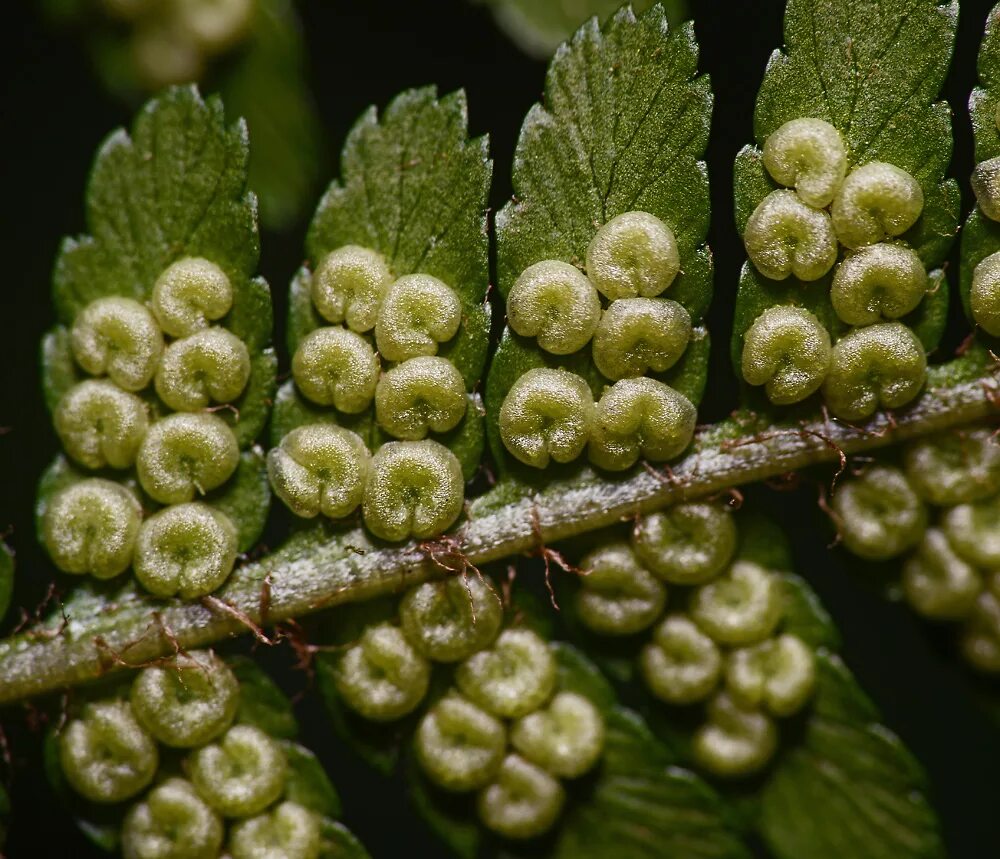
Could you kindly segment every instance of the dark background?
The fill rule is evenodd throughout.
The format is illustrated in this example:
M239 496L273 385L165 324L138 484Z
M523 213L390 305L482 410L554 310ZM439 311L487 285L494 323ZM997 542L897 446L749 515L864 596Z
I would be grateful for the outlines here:
M131 109L105 94L92 73L82 43L71 34L55 32L23 1L4 4L3 83L0 122L7 148L2 162L0 253L0 425L9 431L0 441L0 529L17 550L19 569L17 603L33 607L41 598L54 572L33 539L31 516L35 482L57 447L41 398L37 356L39 339L54 317L48 290L51 268L61 236L83 232L83 191L94 150L109 130L130 121ZM869 569L840 552L830 552L813 491L789 495L757 489L753 503L779 511L795 550L797 571L809 578L842 629L845 659L895 729L927 769L952 859L986 859L1000 855L1000 695L973 679L955 660L948 632L930 629L903 606L885 601ZM488 11L461 0L380 0L376 3L306 0L301 5L310 56L310 76L330 144L330 165L350 125L368 104L383 105L402 88L434 83L442 93L464 86L469 96L471 134L490 133L495 167L492 203L498 209L510 195L509 168L521 119L541 93L545 64L529 59L495 27ZM735 384L726 357L732 302L743 251L731 220L731 164L736 151L751 138L753 102L768 55L781 41L781 1L692 2L704 70L712 75L716 107L709 152L714 218L710 240L717 261L716 298L710 322L716 346L714 378L700 414L703 421L721 418L736 405ZM445 852L415 817L402 784L387 785L335 739L315 695L298 704L304 743L319 753L345 801L344 819L377 859L406 853L432 857ZM11 739L13 812L8 852L10 857L98 856L51 797L41 773L38 744L13 713L1 714ZM975 82L975 56L989 5L967 0L963 2L956 56L945 93L954 110L956 143L952 174L960 180L968 212L972 143L965 102ZM302 257L303 223L283 236L264 234L261 270L273 285L278 319L283 319L286 284ZM261 654L291 691L301 691L307 680L288 671L288 653ZM992 692L994 721L976 696ZM947 350L956 347L963 324L955 320Z

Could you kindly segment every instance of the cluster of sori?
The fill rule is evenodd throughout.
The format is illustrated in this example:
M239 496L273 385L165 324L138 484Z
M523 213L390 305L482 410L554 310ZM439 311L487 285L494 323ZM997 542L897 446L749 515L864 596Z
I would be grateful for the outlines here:
M639 520L630 542L614 542L593 551L580 562L584 572L576 603L578 617L592 631L601 635L634 635L652 627L652 637L639 653L640 673L654 697L676 706L706 705L707 719L694 735L692 747L695 762L708 773L728 779L754 774L767 764L777 749L778 734L774 719L789 717L801 710L811 697L816 683L815 654L800 638L780 631L785 610L782 581L776 574L749 560L733 560L738 533L728 508L714 503L682 504ZM669 588L672 607L666 613Z
M835 493L831 506L843 544L854 554L872 561L903 556L901 588L905 600L921 615L936 620L962 623L961 650L970 664L983 672L1000 673L1000 443L992 426L950 432L913 442L902 450L902 468L887 463L873 465L844 483Z
M1000 250L985 257L975 267L968 297L969 311L975 324L994 337L1000 337ZM980 211L991 221L1000 221L1000 155L979 163L975 168L971 182ZM1000 131L1000 104L998 104L994 117L994 125Z
M414 711L428 692L432 661L453 666L453 685L423 715L414 738L416 758L427 779L446 791L460 793L478 792L476 806L483 825L504 837L518 839L536 837L554 826L566 799L560 779L578 778L594 766L604 749L604 718L588 698L559 688L556 658L550 645L535 632L521 627L502 630L503 614L500 601L491 586L477 578L444 580L411 588L399 606L400 625L385 623L370 627L337 661L336 686L345 703L367 719L390 722Z
M899 408L920 393L926 374L926 352L914 331L899 320L916 309L930 288L928 274L917 252L900 238L920 218L924 203L922 188L913 176L891 163L870 162L848 170L848 154L839 131L824 120L807 118L788 121L765 140L762 163L774 181L785 187L771 192L757 207L745 225L744 240L750 261L766 279L811 282L829 277L829 300L842 333L831 346L831 332L815 314L795 302L772 306L759 315L744 334L741 374L750 385L762 385L770 401L782 405L796 403L819 391L832 414L846 420L861 420L881 408Z
M97 0L98 5L110 16L124 23L130 30L129 38L131 59L143 84L150 89L200 79L209 61L232 48L248 34L254 15L254 0Z
M268 471L274 491L297 516L343 519L361 507L366 526L380 539L434 538L453 524L463 510L465 481L458 458L445 446L427 435L454 430L463 420L470 403L462 373L449 359L438 355L439 346L455 338L463 321L461 299L451 287L429 274L410 274L394 279L382 257L372 250L348 245L327 254L311 278L312 305L327 325L314 329L301 340L292 359L293 380L305 400L349 418L369 411L373 403L377 432L393 439L371 451L361 435L336 423L336 417L291 430L268 455ZM383 372L381 360L391 363Z
M635 211L616 216L597 231L586 252L586 274L568 263L549 259L530 266L518 277L507 298L508 325L517 335L534 338L543 351L557 357L575 355L590 344L593 363L603 378L596 383L604 390L596 404L590 380L562 368L534 368L520 376L507 393L497 419L505 448L519 461L536 468L573 461L586 449L592 464L614 472L630 468L640 457L653 462L667 461L679 455L691 441L696 421L696 407L683 395L657 378L679 362L693 336L690 313L677 301L660 297L674 282L681 268L676 240L671 228L650 213Z
M235 723L241 691L236 677L224 662L209 652L191 652L159 666L145 668L134 677L129 696L89 702L64 725L57 737L59 760L66 782L86 800L105 805L131 802L121 828L121 850L125 859L214 859L223 855L236 859L260 859L279 856L288 859L318 859L321 845L320 820L314 812L285 797L289 762L281 743L256 726Z
M169 265L153 286L150 307L129 297L106 297L95 300L78 314L69 333L73 360L90 377L68 389L55 409L54 426L68 456L81 467L104 474L71 482L46 501L42 522L45 545L57 566L65 572L111 578L131 567L142 586L156 596L193 598L212 592L227 579L237 555L237 528L225 513L196 498L229 482L240 462L240 450L234 431L214 410L239 398L250 378L250 355L244 342L219 322L233 305L233 288L223 269L203 258L186 258ZM144 518L144 508L166 505Z

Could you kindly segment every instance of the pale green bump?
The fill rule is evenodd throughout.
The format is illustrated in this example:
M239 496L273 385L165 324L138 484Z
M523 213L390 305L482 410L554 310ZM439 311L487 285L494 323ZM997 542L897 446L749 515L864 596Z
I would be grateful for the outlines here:
M339 519L350 515L361 505L370 468L371 456L362 438L350 430L329 423L317 423L296 428L283 437L279 446L270 450L267 457L267 471L273 491L296 515L310 519L320 514L332 519Z
M545 468L551 460L560 463L570 462L578 457L587 445L595 419L595 409L592 392L583 378L571 372L556 369L536 368L521 375L510 388L501 407L498 420L501 437L507 450L522 463L538 468Z
M922 538L927 526L928 519L926 507L901 469L885 465L876 465L866 469L863 473L844 482L836 490L831 505L839 535L846 548L860 557L872 560L885 560L899 555L916 545Z
M461 792L479 789L490 783L499 771L507 747L507 730L501 721L460 696L451 694L441 700L425 714L417 730L414 743L417 760L424 772L432 782L449 791Z
M255 8L253 0L181 0L173 0L174 21L180 32L186 36L206 54L218 54L232 47L247 35L253 21Z
M605 740L605 726L603 716L588 698L572 692L564 691L556 694L547 706L518 719L511 727L511 744L526 760L539 766L551 774L560 778L578 778L593 768L603 752Z
M229 846L232 859L319 859L323 851L322 835L319 821L312 811L292 801L284 801L269 811L255 817L237 822L232 828Z
M565 793L559 781L544 770L515 754L509 754L504 760L495 781L480 792L477 801L479 819L487 828L506 838L520 840L534 838L550 830L560 815L565 802Z
M239 447L233 431L222 419L212 414L177 413L163 418L150 428L140 448L136 461L137 473L143 489L153 498L163 504L174 504L187 502L220 486L232 476L239 464Z
M166 26L155 18L149 24L135 28L130 38L129 53L140 82L145 89L153 90L188 81L199 80L204 73L206 56L188 39L183 37L175 27Z
M468 699L494 715L503 718L515 718L526 715L542 706L551 697L556 681L556 660L547 643L535 633L526 629L508 629L501 633L491 649L478 652L459 665L455 677L458 688Z
M833 202L832 211L833 226L838 240L849 248L858 248L901 235L916 223L923 210L924 198L920 185L914 177L897 166L882 162L871 162L851 171L844 180Z
M125 816L121 833L121 846L124 859L218 859L222 847L224 832L222 821L197 794L189 782L180 778L170 778L157 786L140 802L134 805Z
M640 559L650 571L668 583L684 585L702 584L720 573L728 564L735 550L737 539L737 530L728 507L720 503L701 502L676 505L640 518L632 534L632 543Z
M427 691L431 668L431 663L413 647L399 628L388 623L368 627L359 640L339 657L335 665L334 680L338 692L348 707L369 720L383 722L396 720L412 712L422 701Z
M375 327L383 294L393 279L383 258L373 250L354 245L347 245L332 251L320 263L311 281L311 296L316 309L325 320L333 324L346 324L351 330L361 333L369 331Z
M828 373L832 351L829 333L814 315L804 308L789 306L773 306L763 311L745 333L741 364L742 374L747 383L756 386L762 385L769 400L778 405L789 405L807 398L820 388Z
M594 337L592 353L595 364L603 375L612 380L642 376L649 372L664 372L676 364L686 350L692 336L692 323L688 311L675 300L654 298L629 298L612 302L601 318Z
M192 599L212 593L225 582L234 567L237 551L237 530L227 515L201 502L172 505L148 518L140 528L133 562L136 578L147 591L158 597L179 596L184 599Z
M1000 440L993 427L968 427L942 432L916 440L903 448L903 461L908 478L919 495L933 505L952 506L988 498L1000 491Z
M693 594L689 610L693 620L717 643L730 646L754 644L770 636L781 619L783 610L780 582L773 573L754 563L747 561L736 561L728 570L716 579L699 587Z
M916 550L903 564L901 582L904 596L911 606L921 615L936 619L959 619L968 616L983 587L983 579L979 572L955 553L944 532L936 528L930 528L926 533L923 540Z
M93 469L108 467L122 469L132 466L149 427L148 411L144 402L137 395L122 390L110 382L101 380L86 380L75 385L60 400L54 416L55 429L68 455L80 464Z
M714 641L684 615L672 615L663 620L654 630L651 642L643 647L639 657L639 667L644 681L654 696L667 703L675 705L692 704L706 699L718 687L723 667L722 654Z
M47 503L43 519L44 543L54 563L65 573L90 574L102 580L118 575L130 566L142 518L142 507L132 492L115 482L92 477L70 485L56 493Z
M596 406L594 423L588 447L588 457L591 463L603 469L618 471L629 468L641 458L649 462L664 462L675 458L687 448L693 437L697 420L697 409L684 395L658 380L644 377L617 381L608 388Z
M764 708L776 717L788 717L800 711L812 696L816 685L816 660L812 649L795 635L783 634L755 645L735 650L728 654L726 668L726 687L735 702L746 708Z
M1000 221L1000 156L978 163L974 169L971 179L971 185L980 209L987 218L994 221Z
M462 303L455 291L441 280L426 274L411 274L399 278L386 290L375 327L376 342L381 356L390 361L402 361L409 358L436 354L440 344L450 340L457 334L462 318Z
M155 378L156 392L166 405L177 411L196 411L215 403L228 403L237 399L243 392L249 380L251 365L248 349L242 340L226 329L217 326L202 330L174 342L166 349Z
M210 651L193 651L177 655L165 662L144 668L137 675L131 686L130 699L136 718L157 741L171 747L190 748L210 742L226 730L234 719L239 703L240 688L237 679L226 663Z
M759 272L769 279L782 280L792 275L802 281L814 281L824 276L834 265L837 255L837 243L830 217L825 211L808 206L793 191L777 190L770 193L757 207L748 220L743 237L748 256Z
M785 123L765 139L763 150L763 164L773 179L781 185L795 189L802 200L809 205L818 208L825 208L831 203L845 177L847 166L846 150L840 132L828 122L814 118L798 118Z
M386 540L398 541L409 538L426 539L437 537L449 528L460 516L464 503L464 481L460 463L451 451L435 440L387 442L373 456L364 492L362 507L365 524L374 535Z
M1000 251L986 257L975 266L969 297L970 307L974 322L991 336L1000 337Z
M191 753L187 761L190 778L200 796L217 812L225 817L247 817L260 813L284 793L288 767L285 753L277 741L258 728L250 725L234 725L216 742L201 747Z
M572 265L557 260L548 260L531 265L517 278L507 298L507 317L510 328L516 333L526 337L536 337L539 346L547 352L560 355L573 353L584 347L592 338L601 317L601 303L597 291L588 278Z
M887 319L896 319L914 311L928 290L928 277L923 264L916 252L905 246L886 243L879 243L864 247L846 257L834 273L830 296L833 307L840 319L851 325L867 325Z
M576 599L576 608L579 619L590 630L603 635L630 635L647 628L659 618L667 602L667 590L661 582L642 566L631 546L623 542L614 542L594 550L581 560L580 566L584 573Z
M58 749L60 765L67 781L74 790L88 800L99 803L117 803L135 796L152 781L158 766L157 745L137 722L127 702L112 700L85 704L80 716L69 721L58 735Z
M741 778L758 772L770 762L777 748L778 732L771 718L759 711L739 707L727 693L718 694L708 705L708 721L695 733L692 743L692 752L697 765L712 775L722 778Z
M186 258L177 261L164 270L154 284L152 294L152 308L162 330L171 337L184 337L208 327L210 323L224 317L231 309L234 295L232 286L227 276L218 265L204 258Z
M319 405L332 406L347 414L359 413L368 408L374 396L379 375L379 358L367 340L354 332L338 327L323 327L313 331L302 340L292 359L292 372L296 385L306 398Z
M458 426L465 414L468 401L463 377L454 364L445 358L425 356L408 359L383 374L379 380L375 395L376 418L379 425L392 436L406 440L419 440L425 438L429 432L444 433Z
M423 655L436 662L454 662L462 660L492 644L498 634L503 618L503 606L499 595L477 575L464 574L441 581L423 583L410 589L400 602L399 611L401 626L408 640Z
M137 391L146 387L154 376L163 351L163 337L156 320L144 305L132 299L115 296L96 299L78 314L71 329L70 342L74 358L82 369L94 376L106 376L119 387L129 391Z
M1000 674L1000 595L1000 587L994 574L994 586L982 592L977 598L963 627L960 639L960 645L963 656L977 670L993 674Z
M922 390L926 378L927 362L923 345L911 329L899 322L881 323L850 331L833 345L830 368L822 388L826 404L833 415L844 420L853 421L868 418L877 410L898 408L912 401Z
M653 214L640 211L632 211L614 217L598 230L588 247L586 255L587 274L597 289L609 300L638 297L656 297L672 284L680 271L680 259L676 238L671 228Z
M977 502L959 504L945 512L941 524L951 546L958 555L972 565L985 569L1000 570L1000 494Z

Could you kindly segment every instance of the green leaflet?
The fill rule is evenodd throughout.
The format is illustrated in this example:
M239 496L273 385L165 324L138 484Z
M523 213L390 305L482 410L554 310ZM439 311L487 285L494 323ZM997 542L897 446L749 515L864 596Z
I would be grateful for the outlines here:
M242 553L251 550L263 533L271 500L271 494L266 471L264 452L258 445L241 455L240 462L234 475L224 486L207 496L206 501L228 515L238 530L238 551Z
M289 699L269 676L252 659L242 656L236 656L227 660L240 683L241 691L240 704L237 716L238 722L256 727L273 736L287 740L293 739L298 733L299 727Z
M282 743L289 765L289 774L285 792L285 798L328 818L338 818L342 812L341 802L337 792L319 761L313 753L297 743L286 741Z
M4 543L0 540L0 621L2 621L10 605L14 585L15 563L13 551ZM2 806L3 798L0 794L0 814L2 814ZM2 837L0 837L0 845L2 845Z

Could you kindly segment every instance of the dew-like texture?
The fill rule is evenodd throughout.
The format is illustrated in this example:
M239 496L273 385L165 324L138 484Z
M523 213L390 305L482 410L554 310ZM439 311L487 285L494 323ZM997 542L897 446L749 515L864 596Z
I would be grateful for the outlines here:
M123 822L121 837L122 852L125 859L217 859L222 848L224 830L222 821L197 794L190 783L180 778L170 778L152 790L145 798L130 809Z
M923 388L926 376L927 362L923 345L911 329L899 322L881 323L850 331L834 345L831 355L830 368L822 389L826 404L834 416L851 421L867 419L879 408L890 409L901 407L914 399Z
M851 325L868 325L887 319L896 319L914 311L928 290L928 278L924 265L915 251L905 246L885 242L864 247L846 257L834 273L830 296L833 308L841 320Z
M892 466L876 465L867 469L861 474L844 482L836 489L831 506L839 536L847 549L856 555L869 560L884 560L900 555L917 544L921 539L927 526L928 519L926 507L903 472Z
M441 280L426 274L410 274L399 278L386 291L375 327L375 335L379 353L388 361L402 361L412 357L436 355L440 344L452 339L460 328L462 313L461 302L455 291Z
M155 316L164 332L172 337L184 337L208 327L211 323L224 317L233 305L233 290L229 279L219 266L204 258L185 258L170 265L155 282L152 293L152 306Z
M690 444L697 423L697 409L685 396L667 385L652 378L621 379L607 389L596 406L593 428L588 446L588 457L591 463L606 470L617 471L629 468L641 458L649 462L664 462L679 456Z
M721 778L740 778L759 772L772 758L777 748L778 732L771 718L759 711L740 708L727 693L720 693L708 704L708 720L695 734L692 741L692 753L697 764L707 772Z
M776 717L788 717L800 711L812 696L816 685L816 661L813 651L797 636L784 634L755 645L735 650L728 655L726 669L726 688L733 700L740 706L746 708L764 708Z
M150 783L156 773L159 758L155 742L137 722L127 702L113 700L86 704L79 717L70 720L58 735L58 749L60 764L66 780L75 791L90 801L100 803L117 803L136 795Z
M576 778L591 770L603 753L605 738L604 719L593 703L583 695L565 691L556 694L547 706L518 719L511 727L511 744L524 758L560 778Z
M536 368L521 375L510 388L501 407L498 421L502 440L510 453L523 463L538 468L545 468L551 460L560 463L570 462L578 457L587 445L596 418L592 392L583 378L571 372L556 369Z
M171 747L190 748L210 742L226 730L234 719L239 703L240 688L236 677L223 660L208 651L195 651L175 656L167 662L141 669L131 686L130 701L137 720L158 741Z
M295 382L302 394L309 400L319 405L332 406L347 414L357 414L368 408L374 396L379 375L379 358L367 340L359 334L340 327L321 327L311 332L302 340L292 359L292 371Z
M139 529L133 565L136 578L147 591L158 597L180 596L184 599L191 599L210 594L224 583L233 569L237 552L237 530L227 515L200 501L170 506L148 518Z
M923 540L914 553L906 559L903 565L901 582L904 596L911 606L923 616L936 619L961 619L969 614L984 584L981 574L972 566L955 553L944 532L937 528L930 528L926 533Z
M941 525L953 550L964 560L973 565L985 569L1000 570L1000 494L977 502L960 504L953 507L944 514Z
M692 337L692 323L688 311L676 301L659 298L630 298L612 302L601 318L594 337L592 352L594 363L604 376L612 380L643 376L649 372L663 372L671 368L684 354Z
M250 725L237 725L232 727L217 741L197 749L188 757L188 769L191 780L199 794L217 812L225 817L246 817L258 814L280 797L284 791L288 768L285 754L278 742L263 731Z
M462 375L452 362L442 357L424 356L406 360L384 373L378 381L375 396L375 413L379 426L394 437L406 440L421 440L431 432L443 433L455 428L465 415L468 400Z
M423 718L415 735L414 744L417 759L429 779L446 790L461 792L479 789L489 784L498 773L506 751L507 730L501 721L460 696L452 694L439 701Z
M680 259L676 239L671 228L653 214L640 211L632 211L614 217L599 229L589 244L586 255L587 275L599 292L612 302L618 299L658 296L672 284L680 270Z
M803 202L816 208L825 208L831 203L845 177L847 166L847 157L844 143L839 131L827 121L814 118L798 118L785 123L766 138L763 149L763 163L771 177L781 185L795 189Z
M977 201L979 208L988 219L995 221L1000 221L1000 155L979 163L975 166L971 179L971 185Z
M267 467L271 487L277 496L298 516L312 518L320 514L332 519L340 519L353 513L361 504L370 467L370 454L362 438L350 430L328 423L317 423L296 428L284 436L279 445L268 452Z
M633 546L642 563L658 577L669 583L685 585L702 584L721 572L728 564L736 548L737 532L731 513L723 504L701 502L676 505L638 519L632 537Z
M144 305L132 299L114 296L96 299L78 314L71 329L70 342L73 355L78 365L89 374L96 376L106 376L115 384L126 391L137 391L146 387L154 376L163 351L163 336L155 318Z
M477 801L479 819L487 828L507 838L520 840L537 837L552 828L561 812L565 801L565 792L558 780L541 768L513 753L505 758L495 781L480 792Z
M115 482L98 478L91 478L74 483L55 494L48 502L43 519L43 532L45 547L56 566L66 573L89 574L102 579L113 577L125 571L131 563L142 516L141 504L132 492Z
M969 296L971 314L975 324L991 335L1000 338L1000 251L986 257L975 267Z
M780 620L783 612L780 582L772 573L757 564L747 561L736 561L727 571L716 579L699 587L693 594L689 608L691 617L703 631L719 644L734 646L753 644L770 636Z
M409 590L400 602L399 613L402 628L409 642L423 655L436 662L454 662L462 660L491 645L498 634L503 618L503 607L499 594L478 576L470 573L440 581L423 583Z
M832 348L829 334L813 313L803 308L791 306L774 306L763 311L745 333L741 362L742 375L748 384L757 386L762 385L769 400L777 405L788 405L806 399L820 388L829 370Z
M518 334L528 337L536 337L539 347L552 354L565 355L581 350L592 338L601 318L601 305L598 293L591 281L573 265L555 260L546 260L530 266L518 277L507 298L507 317L510 328Z
M615 542L596 549L581 559L580 566L584 572L576 599L576 612L581 622L592 631L602 635L631 635L649 627L660 617L667 602L667 589L658 579L642 566L631 546L623 542Z
M464 483L461 466L456 456L447 448L434 440L387 442L373 456L362 505L365 524L373 534L385 540L398 541L411 537L425 539L439 536L456 521L462 512L464 501Z
M552 694L556 681L556 660L546 641L532 631L525 629L510 629L503 631L491 649L477 652L459 666L455 676L458 687L467 698L492 714L502 718L515 718L526 715L542 706Z
M251 369L250 355L244 341L225 328L213 326L173 342L165 351L155 378L156 392L166 405L177 411L196 411L215 403L228 403L238 398L243 392L249 380Z
M897 166L882 162L871 162L853 170L848 174L834 200L832 208L833 225L838 241L850 248L858 248L901 235L916 223L923 210L924 198L920 185L912 175Z
M744 242L749 258L760 273L773 280L782 280L792 275L803 281L814 281L825 275L834 265L837 255L837 243L830 217L825 211L808 206L792 191L778 190L770 193L757 207L748 220L744 233Z
M102 380L86 380L75 385L61 399L54 415L55 429L66 452L74 460L87 468L96 469L107 467L122 469L130 467L134 462L149 428L148 410L142 399L135 394L123 390L110 382Z
M1000 673L1000 598L997 594L1000 590L994 573L994 586L982 592L977 598L963 627L960 639L960 645L963 656L977 670L993 674Z
M976 427L946 431L914 441L904 447L903 462L907 476L919 495L933 505L950 506L985 499L1000 491L1000 440L993 427Z
M180 413L167 416L154 424L147 433L139 450L136 462L138 477L143 489L154 499L164 504L174 504L188 502L222 485L233 475L239 463L239 447L232 429L218 416L205 413Z
M319 859L323 847L319 820L312 811L292 801L284 801L268 812L233 824L229 845L232 859Z
M723 666L722 654L714 641L684 615L674 615L666 618L655 628L651 642L644 646L639 656L639 667L644 680L653 695L668 704L679 705L692 704L706 699L718 686Z
M361 333L374 329L383 296L393 278L383 258L375 251L354 245L347 245L333 251L323 258L312 277L311 296L317 311L328 322L334 324L346 324L351 330Z
M385 623L367 628L357 643L344 652L337 661L334 677L337 690L347 706L367 719L382 722L395 720L413 711L423 699L427 691L431 667L430 662L416 651L398 627Z

